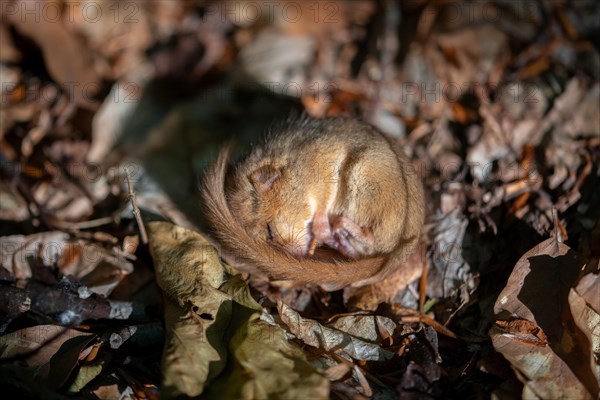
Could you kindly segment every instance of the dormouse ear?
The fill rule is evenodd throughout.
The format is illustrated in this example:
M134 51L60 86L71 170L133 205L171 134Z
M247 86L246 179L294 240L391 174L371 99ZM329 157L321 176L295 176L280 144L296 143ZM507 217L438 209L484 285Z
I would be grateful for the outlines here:
M281 176L281 169L274 166L270 164L265 164L257 169L249 175L249 179L254 187L259 193L263 193L273 188L274 184L278 181Z

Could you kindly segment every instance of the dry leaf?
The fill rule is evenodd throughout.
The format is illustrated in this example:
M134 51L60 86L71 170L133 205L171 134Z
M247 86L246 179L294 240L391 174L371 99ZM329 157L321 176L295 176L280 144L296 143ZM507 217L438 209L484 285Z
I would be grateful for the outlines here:
M433 383L439 380L441 376L441 357L438 351L438 341L436 332L430 327L425 327L409 335L410 341L407 346L407 358L404 360L407 364L405 373L402 375L400 384L396 388L400 398L410 398L420 392L422 397L427 398L426 394L430 394Z
M376 310L379 304L386 302L392 302L398 293L404 290L408 285L419 277L422 271L423 260L422 259L421 245L419 245L399 267L391 274L383 280L379 282L361 287L348 287L344 289L344 299L349 309L369 310L370 311Z
M328 351L334 351L351 357L358 360L375 361L382 361L390 359L393 353L378 346L362 340L344 332L324 326L313 320L303 318L293 310L282 302L278 302L278 308L279 314L282 320L288 327L291 333L308 345Z
M46 232L29 236L15 235L0 237L0 260L3 267L14 276L15 279L29 279L32 275L31 268L29 262L30 258L39 259L45 265L54 265L57 261L68 239L69 235L63 232Z
M27 204L20 194L15 189L13 185L10 185L4 182L0 182L0 220L24 221L29 216L29 212L27 208Z
M106 362L102 361L91 365L86 365L80 368L76 377L74 381L71 385L68 390L69 393L78 393L90 382L100 374L105 366Z
M77 364L80 352L97 336L55 325L39 325L23 329L0 337L0 358L3 362L16 361L30 370L31 374L38 377L51 387L57 389L63 384Z
M347 376L353 368L353 364L348 362L344 362L333 365L326 370L325 373L327 377L330 381L335 381L340 380Z
M327 324L327 326L349 334L360 339L376 344L381 345L383 337L387 337L392 336L396 327L396 323L389 318L383 316L371 315L357 315L355 316L344 316L337 318L335 318L333 322Z
M455 291L466 283L469 288L473 288L474 284L470 266L463 256L463 243L468 221L462 213L460 209L455 209L446 215L439 216L433 234L434 251L431 269L428 276L427 289L428 296L435 298L450 297Z
M262 308L251 297L248 286L232 268L221 263L217 251L198 233L164 222L151 222L149 226L150 245L157 272L157 280L165 295L165 324L167 332L163 360L163 393L168 397L180 395L195 396L203 394L209 398L223 398L224 393L230 393L229 397L249 399L273 397L292 398L326 398L329 390L327 380L308 364L300 350L286 341L284 331L272 323L259 319Z
M237 330L230 342L229 347L233 365L231 373L220 376L206 394L207 398L221 399L226 398L255 399L277 398L294 399L329 399L329 382L324 376L316 372L314 368L307 362L301 350L287 342L285 333L280 327L272 325L260 319L258 314L254 314L249 320Z
M580 257L567 246L552 238L541 243L523 255L516 265L505 287L495 304L494 311L499 322L490 332L494 347L510 362L520 380L526 385L526 389L541 398L571 398L592 399L598 396L598 379L594 374L594 364L590 340L590 333L587 325L581 322L584 302L573 290L584 264ZM522 324L516 325L510 322L518 319L527 321L532 324L523 333Z
M206 240L196 233L164 222L153 222L148 225L151 251L155 262L157 281L165 295L165 315L166 337L162 364L163 378L163 392L170 397L179 395L196 396L202 393L209 379L219 374L225 366L226 358L226 344L222 335L231 319L231 297L217 289L225 279L224 271L216 251Z
M65 275L71 275L79 279L81 283L86 285L90 292L108 296L116 286L125 276L133 271L133 265L120 253L106 249L88 241L71 239L67 233L58 231L50 231L27 236L17 235L0 237L0 264L13 275L15 279L29 279L32 275L31 268L37 262L49 267L57 266L60 272Z
M66 91L78 105L90 108L95 104L92 97L100 88L100 80L92 65L91 54L88 48L66 29L59 17L55 19L46 17L40 18L39 10L44 10L45 2L40 0L21 0L19 6L25 9L39 11L28 14L17 12L8 14L8 21L15 26L20 32L34 40L43 52L45 64L50 74L57 82L61 83Z
M582 277L578 283L576 289L577 293L583 298L596 313L600 314L600 274L589 273Z
M306 74L306 67L312 62L316 46L315 38L308 36L298 36L287 34L276 28L270 28L261 31L253 42L243 48L240 55L240 63L242 71L251 79L259 84L265 85L274 92L293 97L301 97L309 84Z

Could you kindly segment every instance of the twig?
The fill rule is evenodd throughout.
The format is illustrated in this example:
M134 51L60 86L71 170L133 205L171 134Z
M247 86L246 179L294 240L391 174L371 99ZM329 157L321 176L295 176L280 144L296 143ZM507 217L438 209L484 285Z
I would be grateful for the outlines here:
M423 323L429 326L439 333L454 339L458 338L450 329L426 315L424 315L415 310L403 307L395 306L391 309L395 316L399 318L402 322L407 323L416 323L418 322Z
M126 176L128 187L128 196L132 206L134 215L138 226L142 242L145 246L148 242L147 235L144 224L141 217L141 213L137 205L135 192L133 190L131 179L130 171L128 167L125 167Z
M560 249L559 244L562 243L562 239L560 234L561 232L556 207L552 206L552 217L554 226L553 229L553 252L552 256L555 257L559 255L560 255Z
M557 221L557 211L555 207L552 207L552 214L554 229L554 235L557 239L559 235L559 231Z
M426 249L424 245L420 252L421 254L422 268L422 272L421 277L419 281L419 312L424 315L424 307L426 299L426 290L428 279L428 270L429 265L426 253Z
M72 222L55 219L52 221L55 226L60 229L78 230L83 229L97 228L97 227L110 224L115 222L117 218L110 216L91 220L76 222Z

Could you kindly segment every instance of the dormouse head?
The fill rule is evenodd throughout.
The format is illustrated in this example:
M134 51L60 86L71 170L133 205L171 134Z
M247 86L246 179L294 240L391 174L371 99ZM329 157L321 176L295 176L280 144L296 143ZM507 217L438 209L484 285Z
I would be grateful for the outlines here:
M294 184L293 173L280 163L270 160L252 165L247 162L242 163L233 174L233 178L227 188L228 201L232 211L247 232L258 239L264 240L296 256L305 255L308 248L307 222L310 218L308 207L304 205L302 187Z

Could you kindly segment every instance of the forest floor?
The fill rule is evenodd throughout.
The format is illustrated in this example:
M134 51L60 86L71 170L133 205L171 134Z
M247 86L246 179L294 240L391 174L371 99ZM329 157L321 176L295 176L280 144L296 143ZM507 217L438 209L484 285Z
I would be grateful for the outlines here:
M600 4L595 1L404 1L251 1L32 0L2 2L0 17L0 264L0 385L3 393L32 398L153 398L163 397L246 398L427 399L598 398L600 373ZM254 142L275 122L303 113L313 117L356 116L372 124L406 150L423 182L426 195L426 221L419 244L402 269L386 279L365 287L328 291L316 285L300 285L243 273L224 263L208 243L199 190L201 175L222 144L233 138L242 146Z

